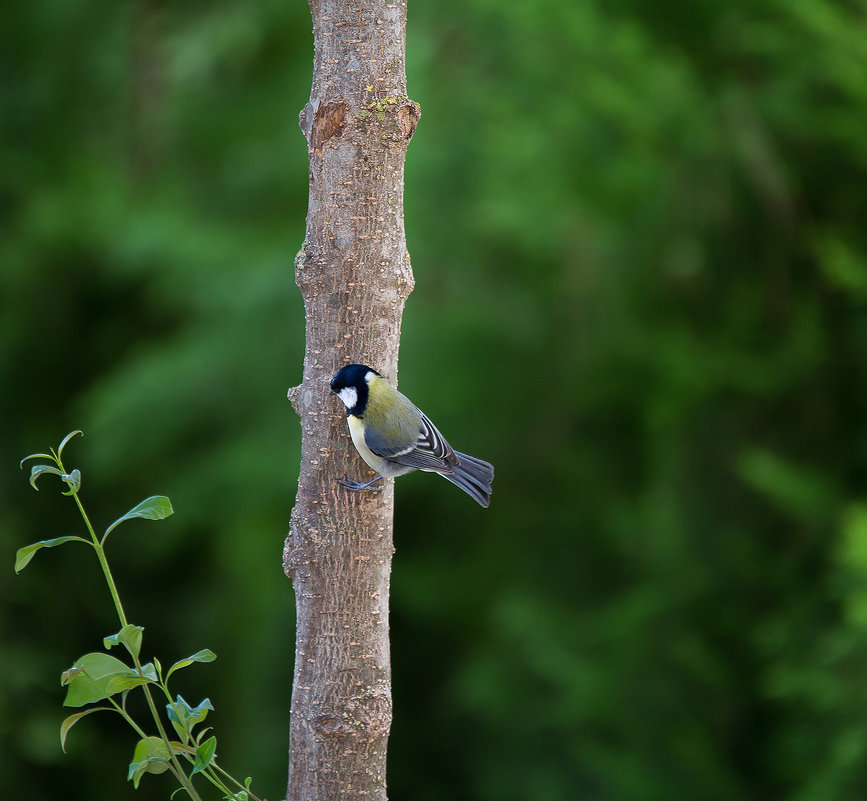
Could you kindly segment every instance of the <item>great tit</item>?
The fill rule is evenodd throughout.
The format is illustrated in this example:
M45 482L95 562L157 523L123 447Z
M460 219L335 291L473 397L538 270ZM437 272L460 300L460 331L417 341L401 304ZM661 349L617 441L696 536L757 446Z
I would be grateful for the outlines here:
M416 470L436 472L466 492L483 507L489 507L494 470L491 464L471 456L453 450L432 422L407 398L390 385L378 372L365 365L351 364L340 369L331 380L331 391L338 396L347 409L347 420L352 440L360 456L379 475L368 483L361 483L340 479L339 483L352 490L367 489L380 478L397 476Z

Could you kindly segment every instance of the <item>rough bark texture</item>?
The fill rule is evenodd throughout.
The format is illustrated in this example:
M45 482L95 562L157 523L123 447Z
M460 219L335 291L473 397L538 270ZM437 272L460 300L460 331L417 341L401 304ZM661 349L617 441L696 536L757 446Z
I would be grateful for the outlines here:
M403 169L406 149L420 115L418 106L407 98L404 67L406 3L309 0L314 24L314 73L310 100L299 116L308 143L310 166L310 195L305 242L296 259L296 281L305 300L306 342L303 383L289 392L302 423L302 449L299 487L284 554L284 570L293 579L297 610L296 653L291 715L289 801L330 801L334 799L385 799L386 746L392 715L388 630L388 595L392 552L393 483L389 481L383 492L350 492L335 482L344 472L357 479L373 477L351 445L341 404L328 394L330 377L344 364L358 362L373 366L393 382L396 378L400 323L405 302L413 283L403 224Z

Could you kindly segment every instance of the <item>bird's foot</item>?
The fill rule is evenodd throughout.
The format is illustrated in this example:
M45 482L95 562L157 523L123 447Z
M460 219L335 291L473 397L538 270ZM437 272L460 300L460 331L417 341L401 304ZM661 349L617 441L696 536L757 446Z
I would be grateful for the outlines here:
M371 485L383 478L383 476L379 475L370 481L365 483L356 482L351 480L346 476L341 479L337 479L337 483L352 491L360 491L368 489L372 491L381 491L383 487L372 487Z

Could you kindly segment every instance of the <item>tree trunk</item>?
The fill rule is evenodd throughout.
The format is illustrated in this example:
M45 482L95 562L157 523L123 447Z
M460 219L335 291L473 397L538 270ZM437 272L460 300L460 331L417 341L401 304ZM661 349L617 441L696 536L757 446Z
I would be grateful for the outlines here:
M300 124L309 145L310 193L305 242L296 259L296 280L305 301L306 337L303 384L290 390L290 398L301 419L302 447L299 487L284 553L284 568L295 586L297 616L296 652L291 714L288 800L386 799L386 748L392 713L388 628L388 596L392 552L393 483L389 481L382 492L351 492L335 482L344 472L357 479L372 476L351 445L342 405L329 396L329 381L338 368L349 363L365 363L395 381L402 310L413 285L403 223L403 171L406 149L420 115L418 106L407 98L405 68L405 2L376 3L341 0L309 0L313 20L315 52L311 99L300 114Z

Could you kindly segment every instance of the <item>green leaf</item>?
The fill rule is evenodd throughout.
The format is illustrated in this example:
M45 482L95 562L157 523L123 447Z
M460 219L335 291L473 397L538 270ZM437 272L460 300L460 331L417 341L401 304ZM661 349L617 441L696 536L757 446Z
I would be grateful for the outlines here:
M142 639L143 628L132 624L127 624L117 633L104 638L104 648L109 649L118 644L123 644L134 658L139 656Z
M201 744L203 739L208 732L213 730L213 727L206 727L200 731L196 736L195 740L197 747Z
M181 739L186 744L189 740L194 726L203 721L209 711L213 711L213 707L208 697L193 709L179 694L177 700L166 705L168 718Z
M77 435L81 435L83 438L83 432L80 430L74 430L65 436L58 447L57 454L59 459L62 455L63 449L69 441Z
M119 675L110 679L105 688L107 693L110 695L129 690L139 685L157 683L157 677L156 670L152 662L142 666L141 673L132 668L127 675Z
M144 678L133 669L121 661L105 653L94 652L85 655L78 659L69 670L65 672L61 678L61 683L68 686L67 696L63 702L64 706L77 707L107 698L122 690L108 687L112 681L120 677L138 679ZM146 683L146 681L139 681L136 683Z
M35 453L27 456L20 460L19 465L20 468L23 469L24 463L29 460L34 459L47 459L55 462L55 458L52 454L40 453Z
M166 682L174 671L188 666L196 662L203 663L212 662L217 658L216 654L208 649L203 649L198 652L173 664L166 676Z
M141 502L111 524L106 530L101 541L104 542L107 537L118 525L127 520L135 518L140 518L154 520L164 519L172 514L173 510L169 498L165 496L151 496Z
M61 475L61 479L70 487L69 491L62 494L69 496L77 493L81 485L81 474L78 469L74 469L71 473Z
M40 476L46 473L53 474L59 476L63 475L62 471L53 466L42 464L38 464L31 467L30 483L33 488L38 491L38 488L36 482Z
M86 716L95 712L104 711L115 712L116 710L111 707L95 707L72 715L68 717L62 722L60 730L60 738L62 750L65 752L65 746L66 738L70 729L81 719Z
M37 551L43 548L51 548L56 547L70 541L76 541L91 545L90 541L84 539L76 536L65 536L57 538L36 542L18 549L14 569L18 574L31 560Z
M215 754L217 742L216 737L212 736L196 749L196 755L192 771L191 776L206 769L213 760Z
M82 668L78 666L73 665L61 674L61 686L66 686L82 672Z
M146 773L159 774L169 770L170 753L163 740L157 736L152 736L141 739L137 744L134 752L133 759L129 766L128 773L128 780L131 780L137 790L142 776Z

